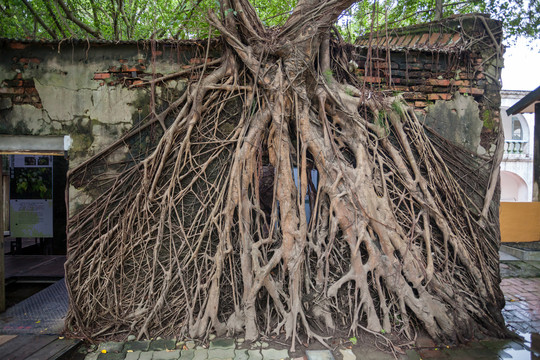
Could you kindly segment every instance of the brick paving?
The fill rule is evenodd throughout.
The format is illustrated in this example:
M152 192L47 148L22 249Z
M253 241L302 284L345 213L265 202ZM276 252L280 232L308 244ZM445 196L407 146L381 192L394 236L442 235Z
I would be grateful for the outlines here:
M501 285L506 301L506 305L502 312L509 328L514 331L521 333L540 333L540 278L509 278L502 280Z

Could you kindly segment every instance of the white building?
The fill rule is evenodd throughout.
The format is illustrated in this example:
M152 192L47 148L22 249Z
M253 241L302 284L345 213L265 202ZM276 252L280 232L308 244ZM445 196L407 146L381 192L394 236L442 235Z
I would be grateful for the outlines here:
M505 140L504 153L501 165L501 201L508 202L528 202L532 201L533 191L533 173L534 129L534 114L525 114L507 115L506 110L527 95L530 91L501 90L501 117Z

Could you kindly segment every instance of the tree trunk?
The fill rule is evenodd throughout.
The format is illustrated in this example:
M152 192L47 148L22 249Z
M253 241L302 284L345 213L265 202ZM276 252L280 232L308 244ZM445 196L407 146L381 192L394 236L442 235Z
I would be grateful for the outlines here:
M477 336L504 336L506 332L500 311L504 302L499 286L497 208L492 206L486 218L447 165L439 150L450 145L428 134L402 99L367 93L355 85L352 76L340 74L347 64L336 62L339 46L331 46L329 27L353 1L300 1L286 23L279 29L265 29L247 0L232 0L224 5L225 19L210 14L210 23L220 31L226 46L221 59L210 66L158 120L173 112L177 114L149 155L135 165L121 169L102 196L70 219L67 281L71 304L66 326L72 334L98 339L113 333L138 332L138 337L177 336L205 337L212 332L231 335L242 331L250 341L264 334L284 334L293 346L300 337L314 338L324 343L324 336L346 328L351 336L360 332L395 333L411 340L420 328L439 342L457 342ZM111 148L69 173L72 185L83 186L88 169L103 162L131 137L144 129L135 129Z

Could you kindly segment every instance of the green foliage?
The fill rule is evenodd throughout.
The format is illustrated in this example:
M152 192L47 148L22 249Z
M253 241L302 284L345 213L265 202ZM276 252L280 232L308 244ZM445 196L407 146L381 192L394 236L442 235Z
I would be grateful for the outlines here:
M224 14L233 11L232 9L222 9L218 0L86 0L26 0L43 23L59 38L91 38L95 37L72 21L57 1L64 2L72 15L93 30L97 31L104 40L131 40L157 38L164 39L193 39L206 38L210 31L207 16L208 10ZM53 36L42 26L22 0L0 0L0 37L15 38L49 39ZM268 1L256 0L252 2L262 21L268 26L282 25L296 4L296 1L287 2L275 0Z
M373 30L382 30L403 27L436 20L435 4L437 0L392 0L372 1L364 0L356 3L343 15L338 23L338 27L342 35L349 41L354 41L357 37L370 32L373 26ZM489 13L491 17L502 21L506 37L512 40L521 35L535 40L540 32L540 1L534 0L473 0L464 2L463 1L443 1L443 18L457 14L478 13Z
M491 114L490 110L487 109L483 111L482 115L483 121L483 125L486 129L490 129L490 130L494 129L494 123Z
M326 82L329 83L331 82L333 77L333 73L331 69L326 69L323 74Z
M206 38L211 31L207 19L208 10L224 15L234 10L222 8L221 0L8 0L0 0L0 37L41 39L60 38L92 38L97 36L110 40L131 40L155 38L189 39ZM358 36L374 30L401 27L435 20L435 0L384 0L380 1L362 0L354 5L343 14L336 25L347 41L354 41ZM484 12L490 13L493 17L504 21L506 34L510 36L525 35L535 39L540 31L540 1L528 0L474 0L466 2L443 1L443 17L459 13ZM269 27L282 25L296 6L297 0L288 1L280 0L251 0L253 5L263 23ZM86 26L86 30L71 20L68 12L77 20Z

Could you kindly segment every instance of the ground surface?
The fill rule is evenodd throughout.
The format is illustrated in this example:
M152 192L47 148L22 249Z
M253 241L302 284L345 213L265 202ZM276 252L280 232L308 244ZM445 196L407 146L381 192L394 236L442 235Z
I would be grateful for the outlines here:
M108 359L131 360L156 360L160 359L205 360L235 359L240 360L278 360L288 358L302 360L362 360L393 359L393 355L372 337L359 337L356 346L346 339L329 341L333 348L332 352L325 350L318 344L311 344L306 348L293 353L287 352L287 346L274 339L270 339L252 344L246 344L241 338L214 340L207 344L182 340L127 341L115 343L103 343L95 346L83 345L77 351L62 355L61 359L80 360ZM502 253L501 260L502 289L505 295L506 305L503 312L508 327L522 336L524 341L478 341L459 347L447 346L437 347L430 341L424 338L420 339L404 354L395 354L401 359L540 359L540 283L540 262L518 260ZM39 305L39 301L49 297L53 303L66 298L65 294L50 294L52 290L66 290L61 282L50 288L47 297L41 292L19 304L10 312L2 314L0 321L4 326L0 327L0 339L6 341L0 346L7 346L12 350L16 344L21 350L17 351L13 350L9 355L1 351L2 359L33 359L27 353L34 346L57 339L61 334L61 326L51 326L48 322L51 315L57 313L53 305ZM14 326L13 311L22 315L20 325ZM59 347L62 342L50 344L48 349ZM61 302L62 311L64 315L68 303ZM35 336L30 334L43 334L44 328L47 334L57 334ZM62 323L62 315L54 321Z

